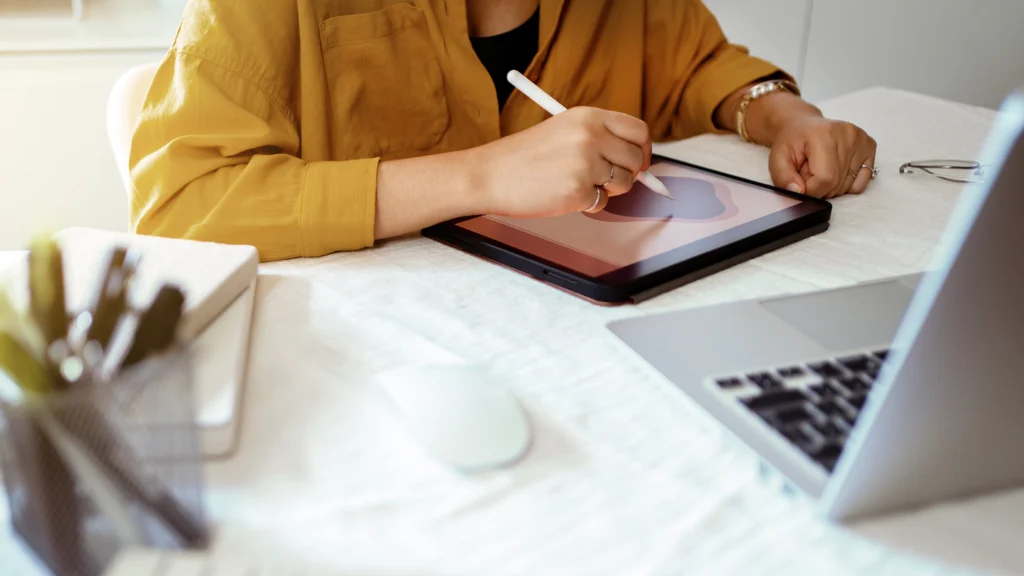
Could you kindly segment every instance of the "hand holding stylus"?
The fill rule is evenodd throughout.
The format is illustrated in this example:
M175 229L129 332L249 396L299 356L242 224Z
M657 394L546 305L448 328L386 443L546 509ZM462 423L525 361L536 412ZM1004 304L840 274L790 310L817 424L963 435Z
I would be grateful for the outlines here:
M507 79L512 85L538 105L554 116L565 113L568 109L561 104L518 71L513 71L508 72ZM654 192L669 199L674 199L668 188L656 177L645 169L635 173L635 178L644 184Z
M445 171L450 181L452 173L463 175L452 180L456 191L450 198L460 198L459 190L470 190L467 205L459 209L462 215L489 214L521 218L542 218L582 212L597 212L604 209L610 197L623 194L633 189L635 175L649 167L651 160L651 140L648 124L630 115L594 108L578 107L546 120L525 130L452 155L452 168ZM382 187L392 186L391 176L384 162L379 180ZM427 167L429 158L411 161Z

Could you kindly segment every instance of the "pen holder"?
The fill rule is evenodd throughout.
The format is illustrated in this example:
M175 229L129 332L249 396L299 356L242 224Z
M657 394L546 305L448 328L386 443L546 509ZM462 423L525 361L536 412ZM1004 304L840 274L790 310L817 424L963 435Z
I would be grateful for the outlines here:
M201 456L193 414L191 364L188 352L177 350L148 360L122 373L110 383L80 384L72 391L26 400L20 404L0 403L0 463L15 531L53 573L62 576L91 576L101 574L122 548L141 546L159 548L205 548L210 534L205 516Z

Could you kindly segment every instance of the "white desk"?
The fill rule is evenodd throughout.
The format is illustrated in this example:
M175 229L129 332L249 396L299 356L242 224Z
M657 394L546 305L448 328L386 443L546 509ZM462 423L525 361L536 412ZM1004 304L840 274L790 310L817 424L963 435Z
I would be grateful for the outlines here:
M260 281L242 446L235 459L208 467L212 511L220 526L216 554L244 551L250 558L293 556L342 574L476 575L511 574L929 574L962 573L949 561L982 570L1024 573L1024 491L946 506L847 529L819 522L809 506L759 483L752 454L726 440L720 428L618 347L602 325L617 317L833 286L924 269L961 188L955 185L896 175L901 162L932 157L975 158L994 113L894 91L872 89L825 104L827 114L857 122L878 138L882 174L865 196L836 201L831 231L633 308L598 308L482 261L422 239L397 240L370 251L264 266ZM534 419L535 445L526 460L512 469L479 476L458 476L424 456L373 386L374 374L387 367L432 359L435 342L458 354L487 363L507 377ZM767 181L766 150L742 145L735 137L702 137L661 150L698 163ZM6 527L0 529L0 568L6 568L13 547Z

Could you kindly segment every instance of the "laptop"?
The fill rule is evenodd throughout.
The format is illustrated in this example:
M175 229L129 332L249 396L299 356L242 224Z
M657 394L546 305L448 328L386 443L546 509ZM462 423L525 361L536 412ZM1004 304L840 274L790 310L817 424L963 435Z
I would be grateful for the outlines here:
M1024 485L1024 241L1024 95L1010 96L983 152L994 163L986 181L965 190L943 238L932 272L815 293L736 303L614 322L608 326L613 334L690 397L759 456L764 469L777 473L787 487L814 499L827 519L846 521Z

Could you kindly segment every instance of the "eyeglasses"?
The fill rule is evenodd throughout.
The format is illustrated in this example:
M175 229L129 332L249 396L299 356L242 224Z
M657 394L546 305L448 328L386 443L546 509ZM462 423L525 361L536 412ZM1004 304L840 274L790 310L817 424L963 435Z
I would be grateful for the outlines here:
M900 174L925 174L948 181L958 183L983 183L985 176L985 165L973 161L951 160L925 160L905 163L899 169Z

